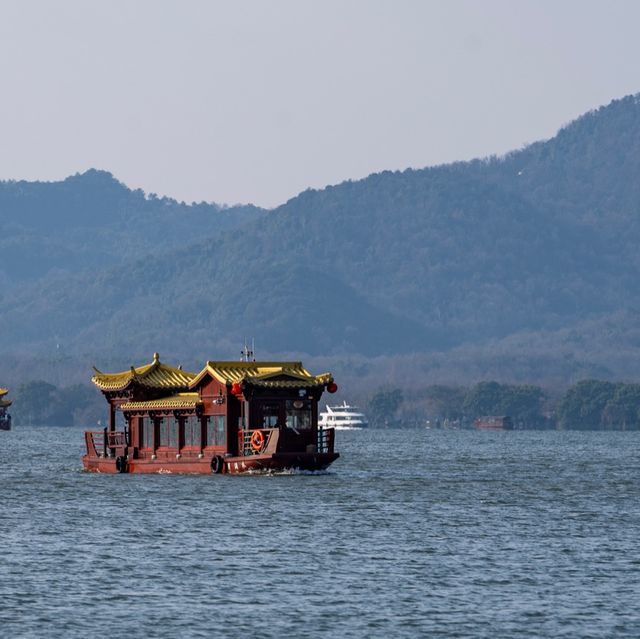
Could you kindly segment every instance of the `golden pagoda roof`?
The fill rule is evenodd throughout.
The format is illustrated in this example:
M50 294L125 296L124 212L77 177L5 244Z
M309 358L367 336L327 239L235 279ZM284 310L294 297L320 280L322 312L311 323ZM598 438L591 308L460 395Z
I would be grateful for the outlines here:
M133 402L126 403L121 405L120 409L124 411L141 410L179 409L184 408L194 408L202 403L197 392L184 392L178 394L153 400Z
M5 408L9 407L12 403L12 401L7 399L0 399L0 408ZM0 388L0 398L1 398L6 395L9 391L5 388Z
M159 354L155 352L152 363L138 367L132 367L127 371L116 373L103 373L94 367L95 373L92 377L92 382L100 389L104 391L115 391L124 389L133 383L150 388L173 390L187 389L196 374L160 363Z
M311 387L329 384L334 379L330 373L315 376L311 374L303 367L301 362L267 362L207 361L205 368L191 381L190 388L195 387L205 375L209 374L223 384L239 383L246 381L253 385L265 387L279 388L294 387Z

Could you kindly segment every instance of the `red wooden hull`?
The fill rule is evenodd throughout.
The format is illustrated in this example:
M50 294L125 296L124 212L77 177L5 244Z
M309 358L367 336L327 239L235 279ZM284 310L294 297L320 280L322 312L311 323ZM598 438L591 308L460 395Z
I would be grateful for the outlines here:
M89 472L108 473L116 474L124 472L128 473L193 474L213 474L212 465L212 457L171 459L153 459L149 458L128 460L117 462L115 457L97 457L86 455L82 457L84 469ZM339 457L339 453L287 453L283 452L270 455L260 455L233 457L224 458L221 472L227 474L236 474L256 472L274 472L291 470L321 471L325 469Z

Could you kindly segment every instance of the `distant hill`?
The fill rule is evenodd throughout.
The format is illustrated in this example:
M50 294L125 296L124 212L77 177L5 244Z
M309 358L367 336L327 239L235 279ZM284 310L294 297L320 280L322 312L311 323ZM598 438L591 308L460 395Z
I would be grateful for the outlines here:
M196 203L189 205L165 197L159 198L153 194L147 195L141 190L130 190L106 171L90 170L58 182L0 181L0 256L0 282L5 286L20 284L25 280L36 280L53 272L85 272L94 267L103 267L134 259L139 255L188 245L205 235L210 235L234 228L263 215L264 211L252 206L222 207L214 204Z
M526 358L539 362L531 377L552 376L561 368L568 379L577 370L606 370L609 375L640 374L628 356L640 347L635 321L640 311L640 99L632 95L589 113L562 129L555 137L501 157L401 172L385 172L320 190L308 190L268 213L252 207L221 208L213 205L187 205L129 190L107 173L94 171L52 184L13 182L0 184L1 267L5 279L21 286L4 288L0 313L0 352L49 353L56 343L75 356L128 357L161 349L188 358L235 355L243 336L255 336L264 352L363 357L425 356L416 371L436 361L446 374L447 353L480 371L479 357Z

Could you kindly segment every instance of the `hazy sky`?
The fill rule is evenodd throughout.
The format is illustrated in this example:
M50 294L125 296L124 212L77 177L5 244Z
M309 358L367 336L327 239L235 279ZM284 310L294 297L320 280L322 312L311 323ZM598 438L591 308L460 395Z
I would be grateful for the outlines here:
M583 112L640 89L640 1L507 0L343 0L219 1L207 0L0 0L0 179L54 180L93 167L108 170L129 186L187 201L248 202L274 207L308 187L321 187L381 170L423 166L503 152L554 134L558 128Z

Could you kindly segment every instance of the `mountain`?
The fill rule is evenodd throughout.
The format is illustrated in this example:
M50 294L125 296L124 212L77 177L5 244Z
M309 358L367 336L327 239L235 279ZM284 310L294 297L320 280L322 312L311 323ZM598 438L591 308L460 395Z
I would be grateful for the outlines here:
M640 347L634 320L640 312L640 180L640 98L629 96L581 116L551 139L499 157L402 172L389 171L319 190L308 190L268 213L251 206L223 209L214 205L187 205L129 190L107 173L94 170L58 183L1 183L0 188L4 285L0 308L0 353L49 353L60 344L73 357L129 359L160 349L188 359L235 355L244 336L254 336L264 352L373 358L422 357L416 369L428 376L430 360L446 375L447 357L479 370L478 361L507 361L524 356L539 363L530 376L555 378L560 368L567 379L578 370L606 370L609 375L640 374L630 355Z
M197 241L200 237L231 229L262 216L265 212L253 206L222 207L218 205L203 203L187 205L165 197L159 198L154 194L147 195L141 190L131 190L106 171L90 170L58 182L38 182L10 181L0 182L0 223L3 231L0 237L0 282L6 287L38 279L52 272L85 272L94 267L104 268L144 253L175 248Z

